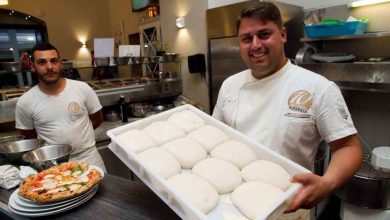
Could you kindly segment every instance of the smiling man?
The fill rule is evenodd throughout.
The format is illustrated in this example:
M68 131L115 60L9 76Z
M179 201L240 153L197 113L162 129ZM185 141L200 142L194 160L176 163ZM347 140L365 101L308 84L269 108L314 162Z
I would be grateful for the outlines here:
M309 209L333 192L350 178L359 169L362 159L362 152L359 140L349 112L339 89L334 83L315 73L292 64L286 57L284 51L284 45L287 39L286 30L283 26L281 15L278 9L272 2L257 2L242 11L237 22L237 27L241 57L247 65L249 69L236 74L225 80L220 90L216 106L213 112L213 116L245 134L255 140L312 171L314 167L314 160L320 141L325 140L329 145L332 151L332 158L324 176L318 176L312 173L298 174L292 178L292 182L299 182L304 186L288 207L287 212L292 212L300 208Z
M84 82L67 79L61 77L61 66L60 57L57 49L49 43L42 43L33 47L32 52L32 69L39 79L39 83L24 94L19 99L16 106L15 116L16 120L16 128L27 138L40 138L51 144L68 144L72 146L72 151L70 156L70 160L84 161L100 167L105 170L104 164L95 146L95 137L93 129L99 126L103 122L102 107L95 92Z

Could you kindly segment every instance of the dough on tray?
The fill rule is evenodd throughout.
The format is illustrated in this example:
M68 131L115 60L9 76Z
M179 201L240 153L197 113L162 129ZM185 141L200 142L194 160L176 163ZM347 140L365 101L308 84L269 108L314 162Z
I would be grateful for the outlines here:
M182 111L173 113L167 120L167 121L176 125L182 129L187 133L195 129L204 125L205 124L204 120L193 112L189 110L184 110Z
M172 176L181 172L181 168L180 165L176 159L164 149L159 147L155 147L144 151L138 154L139 159L152 168L156 173L160 175L164 178L166 179Z
M180 137L184 137L185 133L180 128L173 124L165 121L157 121L152 123L143 129L152 139L157 145L161 145L169 141Z
M230 197L234 205L247 217L251 219L255 219L257 217L263 212L267 210L270 206L277 198L283 194L283 191L277 187L269 184L257 181L253 181L244 183L238 187L231 193Z
M182 173L173 176L168 179L168 184L172 186L172 188L182 195L186 198L202 211L203 213L207 213L213 209L217 204L219 200L219 195L215 188L209 183L203 179L195 175L188 173Z
M193 131L187 135L188 137L192 138L197 141L209 152L215 147L219 144L225 141L229 140L229 136L227 136L224 132L217 128L213 126L209 125L205 125Z
M232 163L240 169L241 169L250 163L258 159L256 154L250 147L245 144L238 141L232 140L231 141L227 141L219 145L213 149L210 153L211 156L217 158L221 159L226 160Z
M195 165L192 170L192 173L197 175L201 177L211 183L219 193L228 193L234 190L238 186L242 183L242 177L239 169L231 163L217 158L206 158Z
M132 129L132 130L127 131L117 136L118 139L122 141L125 145L124 147L131 150L136 153L142 152L143 151L152 147L156 147L156 145L152 139L144 132L140 130L136 129Z
M187 137L183 137L183 138L176 139L166 143L160 147L164 148L175 157L180 164L183 169L190 169L198 162L202 160L207 157L207 153L206 151L199 143L192 139Z
M246 166L240 171L245 181L259 181L271 184L285 191L291 186L290 180L291 176L287 172L286 170L279 165L273 162L265 160L258 160L253 162Z

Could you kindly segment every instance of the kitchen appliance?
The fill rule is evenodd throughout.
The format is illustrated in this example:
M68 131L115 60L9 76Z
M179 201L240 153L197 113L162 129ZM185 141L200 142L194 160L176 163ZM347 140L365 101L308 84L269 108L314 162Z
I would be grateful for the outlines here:
M355 219L358 220L372 219L379 220L390 219L390 147L383 146L375 148L370 154L365 154L364 160L361 167L351 180L344 185L341 189L336 192L337 196L342 199L342 204L340 214L343 220Z
M209 43L208 54L209 69L207 78L210 90L209 91L210 109L213 109L222 83L226 78L247 68L246 64L241 59L239 50L238 39L236 31L236 19L242 9L251 3L251 1L247 1L211 9L208 9L206 13L207 29L207 34ZM302 7L287 4L278 2L274 2L281 12L284 23L287 30L287 42L285 45L285 53L288 58L294 58L297 52L303 45L300 41L300 39L303 35L303 21L304 15Z

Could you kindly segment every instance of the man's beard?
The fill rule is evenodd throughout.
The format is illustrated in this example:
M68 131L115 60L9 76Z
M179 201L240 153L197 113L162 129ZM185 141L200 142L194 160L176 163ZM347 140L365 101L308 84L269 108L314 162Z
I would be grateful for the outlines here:
M53 84L57 83L60 78L60 74L56 72L48 72L42 75L39 75L39 80L44 83L47 84ZM46 77L50 75L55 75L57 76L56 80L47 80L44 78L48 78Z

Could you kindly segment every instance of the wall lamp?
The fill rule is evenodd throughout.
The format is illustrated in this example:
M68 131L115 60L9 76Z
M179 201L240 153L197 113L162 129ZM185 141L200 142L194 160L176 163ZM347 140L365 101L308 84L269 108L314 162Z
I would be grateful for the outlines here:
M86 48L86 41L84 41L80 43L82 43L82 48Z
M176 24L177 28L182 29L180 28L184 28L186 24L185 25L186 21L185 23L185 17L180 17L176 19Z
M359 0L361 1L356 1L349 4L347 5L350 7L357 7L369 5L376 4L380 3L389 2L390 0Z

